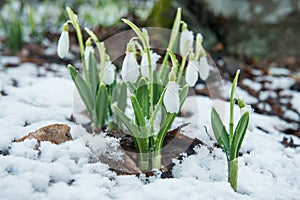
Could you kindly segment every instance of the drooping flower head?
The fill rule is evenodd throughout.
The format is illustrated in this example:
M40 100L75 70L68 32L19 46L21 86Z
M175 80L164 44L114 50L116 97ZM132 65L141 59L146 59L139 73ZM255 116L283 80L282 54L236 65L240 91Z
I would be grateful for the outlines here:
M143 76L149 79L149 66L148 57L146 52L145 51L142 55L141 66L141 72L142 76ZM160 55L159 55L156 53L152 51L150 51L151 68L153 72L155 70L157 65L157 61L160 59Z
M131 41L129 44L128 42L126 54L122 65L122 69L121 73L122 77L125 82L130 82L134 83L136 82L139 75L138 65L134 54L134 45Z
M191 53L189 57L188 65L187 66L185 76L186 83L191 87L195 86L196 83L198 79L198 75L199 63L196 59L195 61L195 57L193 53Z
M179 49L180 51L181 56L186 58L187 57L189 53L193 51L193 45L194 37L193 32L188 30L187 27L186 23L185 22L182 26L182 31L180 37Z
M103 83L106 83L104 84L109 85L113 84L113 83L115 79L115 68L116 68L114 64L111 63L111 61L106 61L108 62L105 62L103 73L102 79Z
M203 57L200 57L199 63L198 67L199 66L198 72L199 70L199 75L202 80L206 80L208 78L211 67L211 64L210 66L207 60L207 57L205 56L201 56Z
M166 91L164 95L163 102L168 113L178 113L180 108L179 88L179 85L175 82L176 78L175 74L172 70L169 75L169 81L166 87L167 87Z
M58 41L57 49L57 53L60 58L63 58L68 54L69 50L69 36L68 27L68 23L65 23L63 27L63 30Z

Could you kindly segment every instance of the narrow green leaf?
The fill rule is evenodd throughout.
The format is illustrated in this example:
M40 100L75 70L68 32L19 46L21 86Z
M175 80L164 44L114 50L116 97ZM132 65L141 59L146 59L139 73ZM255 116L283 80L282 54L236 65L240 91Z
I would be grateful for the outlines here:
M104 84L101 84L98 91L96 98L95 107L96 114L98 122L101 127L105 125L106 120L108 116L108 108L109 104L108 103L108 95L106 87Z
M71 76L80 95L89 113L92 114L94 106L94 98L92 98L92 95L90 90L85 82L79 73L72 65L68 65L68 66L70 73Z
M127 87L126 83L122 83L120 89L119 95L117 103L119 108L123 111L125 111L127 104Z
M182 89L180 92L179 96L180 100L180 102L181 106L182 106L188 94L189 88L190 87L186 84Z
M156 105L158 102L164 90L164 88L162 84L154 83L153 86L153 96L154 94L153 99L153 105Z
M131 97L132 106L134 111L136 124L139 126L144 127L145 127L146 123L145 121L145 117L142 109L137 99L133 94Z
M178 34L179 32L180 25L181 21L181 8L178 8L177 11L174 22L172 28L172 30L169 42L168 48L172 50Z
M92 95L95 96L96 96L97 89L99 82L99 75L98 73L97 62L95 57L91 52L88 59L89 59L88 73L90 85L92 91Z
M235 130L233 138L231 145L231 159L237 158L238 156L239 151L244 138L247 131L249 120L249 112L245 112L241 118L240 119Z
M173 122L177 114L178 113L168 113L166 117L166 119L164 123L164 125L162 125L160 130L158 134L157 141L157 145L156 143L157 149L157 150L161 149L163 144L163 142L167 133Z
M222 148L224 148L225 151L228 156L229 154L230 149L229 144L229 137L224 125L223 124L221 120L219 115L215 109L216 108L212 108L211 115L211 119L212 127L215 137L217 140L217 141Z
M124 124L127 128L130 133L133 137L137 137L141 134L139 134L139 130L137 126L133 124L131 119L130 119L116 106L113 107L113 108L115 112L116 116L118 116L120 119Z
M149 118L149 105L150 107L149 92L147 82L147 81L143 76L139 81L136 93L136 97L141 108L143 112L143 115Z

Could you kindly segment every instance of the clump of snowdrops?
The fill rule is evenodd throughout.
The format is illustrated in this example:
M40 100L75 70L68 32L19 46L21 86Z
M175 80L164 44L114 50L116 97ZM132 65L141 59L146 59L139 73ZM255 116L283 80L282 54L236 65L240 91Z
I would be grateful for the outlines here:
M150 37L146 29L139 29L135 24L123 18L123 22L130 26L137 35L128 42L121 71L122 80L116 80L116 69L109 57L105 49L104 43L100 41L92 31L87 28L85 30L89 36L84 45L83 38L77 15L69 8L67 8L69 19L63 26L63 30L58 42L58 52L59 57L64 58L69 53L69 25L72 25L76 32L80 50L83 72L82 76L73 66L69 65L70 74L83 101L88 112L94 128L105 126L111 128L115 128L117 123L115 119L119 119L125 126L132 136L139 154L138 159L138 164L141 170L146 171L155 168L161 168L162 150L164 139L187 96L189 86L194 86L198 79L198 76L204 80L208 77L211 66L207 62L205 51L202 45L202 35L197 33L195 45L193 32L187 29L187 24L181 20L181 10L179 7L175 18L166 53L159 69L157 63L161 56L151 50ZM127 94L128 90L132 108L134 112L134 121L125 113ZM182 57L181 63L179 63L173 51L176 43L179 43L179 52ZM99 50L100 64L95 59L92 43L93 42ZM142 58L139 64L137 60L137 55ZM168 64L170 58L172 63L171 69ZM188 63L185 69L186 62ZM179 37L180 28L181 32Z
M94 128L106 126L110 129L121 127L119 121L127 128L133 139L138 152L138 165L143 172L156 168L161 168L162 155L161 153L165 137L187 96L189 87L194 87L199 77L204 81L208 78L211 67L208 63L206 53L202 45L203 36L198 32L194 43L194 33L187 28L187 24L181 20L181 8L178 9L173 25L166 53L159 68L158 62L162 56L151 50L150 37L146 28L141 29L127 19L122 20L135 32L136 37L131 38L126 47L125 57L121 69L121 79L117 79L116 67L111 61L104 45L88 27L84 29L90 37L84 42L77 15L69 8L67 8L69 19L63 26L63 30L58 42L58 55L63 59L69 52L69 24L75 29L79 45L83 71L82 76L72 65L68 65L71 76L88 112ZM247 129L252 129L250 118L251 108L240 99L236 99L235 94L239 74L238 70L232 85L230 101L230 113L229 134L226 130L216 110L212 107L211 116L212 128L218 143L224 150L227 156L228 166L228 180L235 192L237 188L238 160L238 154ZM242 115L234 131L234 102L238 102ZM125 113L128 92L134 115L134 120ZM179 43L179 53L181 57L181 64L173 52L177 43ZM99 64L95 57L92 43L94 43L99 53ZM169 67L169 59L173 65ZM137 57L141 58L139 63Z

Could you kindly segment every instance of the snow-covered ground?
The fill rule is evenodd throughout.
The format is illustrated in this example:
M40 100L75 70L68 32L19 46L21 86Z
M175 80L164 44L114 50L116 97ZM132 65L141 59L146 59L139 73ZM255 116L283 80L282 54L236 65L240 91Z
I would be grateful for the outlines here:
M50 66L57 71L45 71L43 67L38 69L33 64L25 63L17 67L5 69L0 66L0 89L8 95L0 97L0 199L146 199L290 199L300 199L300 148L287 148L281 144L283 133L278 132L278 127L293 127L275 116L254 114L253 121L256 126L261 127L270 133L267 133L257 128L252 132L248 132L241 149L242 155L239 159L238 193L234 192L227 181L227 165L224 152L215 146L211 154L206 146L197 146L195 149L197 153L185 158L180 162L174 159L173 179L162 179L155 177L150 178L150 183L145 184L143 177L129 176L117 176L105 163L95 162L78 135L83 129L68 120L73 110L73 94L74 88L66 67L55 65ZM192 123L181 131L191 137L196 137L212 147L214 142L209 137L212 133L210 126L210 111L212 104L227 108L229 103L220 100L212 102L208 97L200 96L194 96L188 98L182 110L194 113L189 117L176 119L175 126L185 122ZM18 143L13 141L41 127L56 123L69 124L73 140L59 145L41 141L39 149L36 149L37 141L33 139ZM94 141L99 141L99 148L105 149L117 140L101 136ZM293 101L296 105L300 100L300 94L296 92ZM299 138L291 136L296 144L300 143ZM204 125L208 128L208 135L205 131ZM242 90L240 95L247 95ZM240 114L237 108L236 117ZM196 110L194 105L198 105Z

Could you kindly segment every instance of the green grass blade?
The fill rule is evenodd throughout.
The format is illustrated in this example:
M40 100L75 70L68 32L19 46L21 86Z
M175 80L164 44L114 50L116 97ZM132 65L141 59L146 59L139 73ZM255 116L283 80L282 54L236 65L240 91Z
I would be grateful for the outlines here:
M231 159L237 158L238 156L239 151L244 138L247 131L249 120L249 112L245 112L241 118L240 119L235 130L231 146Z

